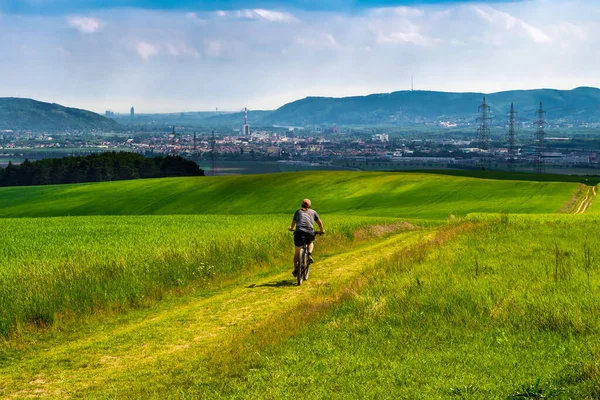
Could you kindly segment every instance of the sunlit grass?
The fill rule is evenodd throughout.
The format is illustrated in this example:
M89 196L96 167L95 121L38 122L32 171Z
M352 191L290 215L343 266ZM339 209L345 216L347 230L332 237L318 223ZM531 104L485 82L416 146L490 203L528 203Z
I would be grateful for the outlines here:
M149 301L155 301L171 290L233 274L242 273L244 269L264 267L291 257L293 245L292 236L286 229L292 217L273 216L144 216L140 217L79 217L24 219L5 219L0 227L0 298L0 334L4 334L24 323L32 323L44 326L52 324L60 312L89 313L105 308L124 309ZM327 218L328 235L320 239L320 248L342 246L352 241L354 231L369 224L394 222L385 218L343 217L332 217Z
M290 214L296 209L303 198L310 197L316 210L326 215L334 213L351 215L386 216L401 218L442 220L453 214L458 216L473 212L548 213L557 212L572 196L578 184L566 182L480 179L467 177L411 173L365 172L313 172L309 173L256 175L246 176L179 178L156 179L72 185L0 188L0 217L29 217L83 215L146 215L191 214Z
M496 215L471 217L471 228L442 245L432 248L423 247L399 254L395 261L377 266L361 290L335 307L320 321L311 323L302 333L274 347L265 345L246 354L247 369L219 376L208 384L189 387L185 395L204 397L213 390L221 398L236 397L292 398L291 393L306 398L405 398L428 399L463 398L491 399L524 398L596 398L600 392L600 371L597 339L600 331L600 239L594 235L600 221L597 217L548 216L526 217Z
M600 240L594 234L600 218L553 213L580 200L574 193L579 183L492 180L429 174L328 172L241 177L168 179L45 187L0 189L0 216L39 217L0 220L0 317L2 382L0 394L35 395L37 387L48 387L48 397L189 398L504 398L534 393L571 398L594 397L600 384L596 339L600 331ZM282 272L292 253L292 236L285 230L301 198L310 197L326 223L327 235L318 239L316 273L302 288L295 287L288 271ZM354 243L393 231L371 226L397 224L400 219L442 229L436 240L429 242L430 231L416 230L365 243L361 254ZM78 324L77 317L86 317L91 323ZM59 326L67 319L64 329L36 329ZM390 245L397 255L389 258ZM264 286L247 282L250 277Z

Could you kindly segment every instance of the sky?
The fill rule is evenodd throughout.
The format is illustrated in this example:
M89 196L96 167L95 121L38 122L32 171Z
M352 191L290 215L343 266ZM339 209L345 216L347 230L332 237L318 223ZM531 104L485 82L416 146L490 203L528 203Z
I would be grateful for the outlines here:
M488 93L506 90L544 88L569 89L581 86L600 87L600 46L600 2L589 0L464 1L318 0L220 0L0 0L0 97L25 97L101 112L108 110L126 114L133 105L138 113L198 111L219 109L225 111L272 109L308 96L346 96L409 90L413 76L415 90L429 90Z

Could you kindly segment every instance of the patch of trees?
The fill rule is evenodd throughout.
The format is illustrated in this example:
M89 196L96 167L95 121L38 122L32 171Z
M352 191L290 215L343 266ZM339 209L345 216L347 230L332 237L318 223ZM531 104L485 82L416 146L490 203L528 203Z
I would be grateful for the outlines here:
M106 152L86 156L70 157L54 159L45 159L33 162L26 160L21 165L13 165L10 161L6 168L0 168L0 186L22 186L110 181L115 180L127 180L143 178L175 177L184 176L203 176L204 172L196 163L178 156L172 156L148 158L138 154L126 152Z

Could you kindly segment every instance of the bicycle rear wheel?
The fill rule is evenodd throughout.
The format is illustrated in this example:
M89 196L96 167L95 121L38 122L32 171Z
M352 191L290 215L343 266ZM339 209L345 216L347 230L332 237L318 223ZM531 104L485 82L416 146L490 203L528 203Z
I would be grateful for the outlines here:
M305 280L305 276L307 265L308 258L307 249L303 247L300 251L299 263L297 277L297 282L299 286L301 285L303 280Z

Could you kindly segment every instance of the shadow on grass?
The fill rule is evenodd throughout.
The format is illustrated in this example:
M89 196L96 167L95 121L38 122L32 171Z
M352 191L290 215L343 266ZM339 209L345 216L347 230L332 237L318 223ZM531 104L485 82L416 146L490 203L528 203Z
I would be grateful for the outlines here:
M270 287L277 287L277 288L281 287L285 287L296 286L295 280L283 280L276 282L270 282L259 285L254 284L247 286L247 288L251 288Z

